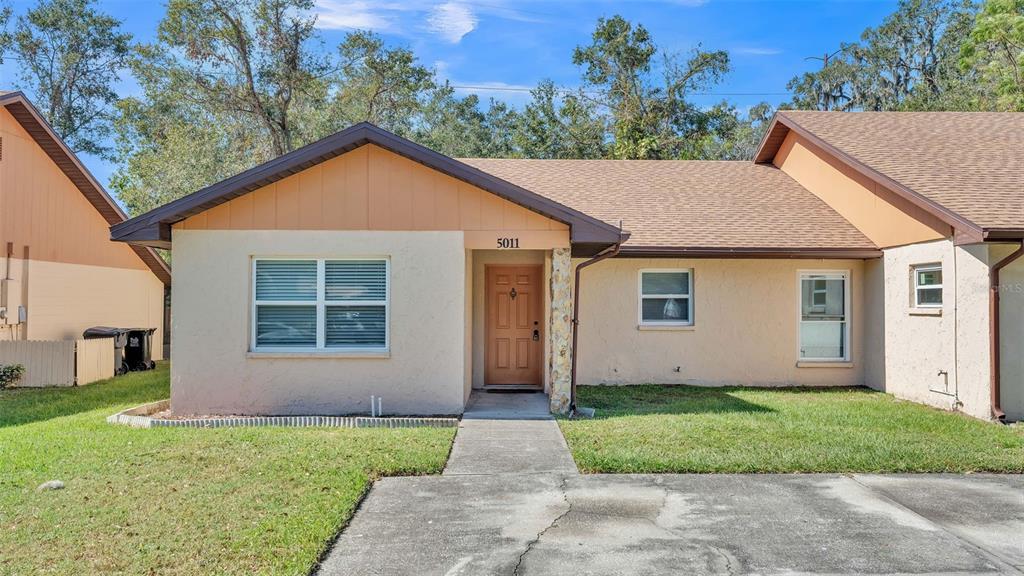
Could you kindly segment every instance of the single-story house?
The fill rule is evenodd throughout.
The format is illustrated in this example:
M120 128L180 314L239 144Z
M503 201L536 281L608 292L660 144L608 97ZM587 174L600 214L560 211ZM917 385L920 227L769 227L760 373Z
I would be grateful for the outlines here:
M370 395L381 397L385 414L459 414L474 388L541 388L550 395L552 411L569 410L575 382L581 385L659 383L772 386L870 386L916 401L963 411L982 419L1024 417L1024 262L1019 259L1024 227L1024 115L992 113L847 113L786 111L776 114L753 161L668 161L452 159L368 124L360 124L111 228L113 239L174 252L172 409L178 413L327 414L370 412Z
M123 222L127 216L21 92L0 92L0 340L66 340L80 338L85 329L97 325L155 328L153 358L160 359L165 309L165 292L170 283L170 269L154 249L110 241L109 226Z

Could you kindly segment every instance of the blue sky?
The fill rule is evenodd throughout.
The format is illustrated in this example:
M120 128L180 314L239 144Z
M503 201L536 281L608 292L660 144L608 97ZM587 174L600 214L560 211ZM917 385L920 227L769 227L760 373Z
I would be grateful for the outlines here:
M587 43L598 17L619 14L648 28L659 46L670 52L686 52L699 44L708 49L724 49L730 52L733 70L711 95L697 97L699 103L708 104L726 99L744 108L765 100L775 105L786 100L785 85L793 76L821 64L804 58L836 49L840 42L856 40L865 27L878 25L895 7L895 1L883 0L803 1L703 0L620 1L464 0L438 1L416 0L317 0L318 22L326 49L333 49L348 30L369 28L381 34L390 43L410 47L425 64L432 66L463 93L476 92L484 99L494 97L518 106L529 98L526 90L547 77L564 86L578 86L579 70L570 62L573 47ZM136 0L100 0L101 9L122 20L127 31L143 42L152 40L165 3ZM16 62L9 61L0 67L0 87L18 86ZM104 184L115 166L87 156L83 160ZM130 78L125 78L119 88L124 96L137 90ZM29 0L13 0L16 15L36 3Z

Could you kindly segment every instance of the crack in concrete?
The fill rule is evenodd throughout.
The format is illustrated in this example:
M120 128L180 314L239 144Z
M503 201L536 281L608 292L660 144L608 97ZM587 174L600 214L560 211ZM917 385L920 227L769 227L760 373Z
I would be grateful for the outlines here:
M709 545L709 548L725 561L725 570L730 576L734 576L739 573L734 569L731 556L718 547Z
M516 564L513 569L512 576L518 576L523 562L526 556L532 551L534 547L549 530L553 528L572 511L572 504L568 497L566 488L568 480L568 476L563 476L560 485L563 500L566 505L566 510L557 516L542 530L531 540L527 544L525 549L518 557Z

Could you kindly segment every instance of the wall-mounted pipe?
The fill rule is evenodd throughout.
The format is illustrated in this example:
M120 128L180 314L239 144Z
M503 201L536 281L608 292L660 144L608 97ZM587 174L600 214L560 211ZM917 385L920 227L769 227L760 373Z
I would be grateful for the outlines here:
M576 412L576 399L578 344L579 310L581 269L597 263L605 259L616 256L620 250L620 244L617 244L576 266L574 275L573 298L572 331L570 385L570 398L569 411L570 415Z
M991 411L994 419L1000 422L1005 422L1005 414L1001 407L1000 372L1000 324L999 320L1000 308L1000 273L1002 269L1024 255L1024 239L1016 250L991 267L989 277L989 309L990 377Z

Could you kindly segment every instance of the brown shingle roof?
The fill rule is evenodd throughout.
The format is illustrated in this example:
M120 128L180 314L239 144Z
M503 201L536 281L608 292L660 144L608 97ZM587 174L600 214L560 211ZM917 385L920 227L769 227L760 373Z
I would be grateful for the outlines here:
M488 173L612 224L621 223L632 235L624 247L700 248L843 249L875 250L873 243L832 209L777 168L740 161L666 161L466 159L462 161Z
M1024 228L1024 113L954 112L863 112L855 113L796 111L783 111L779 116L803 129L845 155L982 229Z

